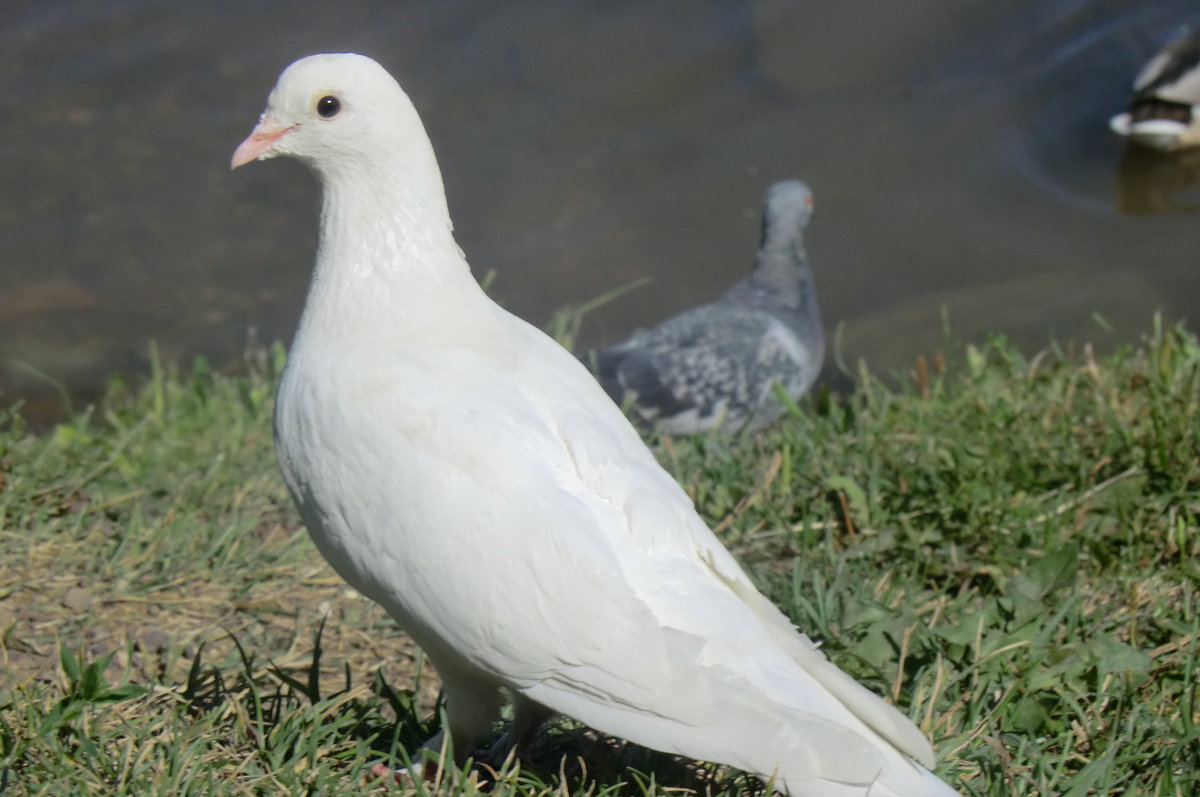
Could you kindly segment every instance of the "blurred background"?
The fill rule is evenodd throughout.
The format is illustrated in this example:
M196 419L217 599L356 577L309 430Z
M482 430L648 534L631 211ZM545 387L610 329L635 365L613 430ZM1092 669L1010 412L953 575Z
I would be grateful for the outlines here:
M648 275L653 281L586 316L579 347L603 345L716 295L746 272L757 244L761 193L775 179L800 176L814 187L817 211L807 237L827 326L841 360L886 372L939 349L945 317L960 340L999 331L1033 349L1051 341L1093 341L1101 350L1138 339L1159 309L1170 319L1193 317L1200 301L1198 158L1127 152L1106 121L1123 107L1140 64L1200 11L1183 0L863 0L842 4L772 0L444 2L167 2L163 0L6 0L0 13L0 404L25 398L27 416L46 420L62 412L64 390L77 407L102 391L108 374L145 372L151 338L170 362L205 354L217 367L234 367L249 341L289 340L306 290L315 244L317 185L299 163L280 160L229 172L229 155L254 124L281 69L313 51L359 51L390 68L415 101L439 155L458 238L479 276L494 269L493 297L539 327L557 310Z

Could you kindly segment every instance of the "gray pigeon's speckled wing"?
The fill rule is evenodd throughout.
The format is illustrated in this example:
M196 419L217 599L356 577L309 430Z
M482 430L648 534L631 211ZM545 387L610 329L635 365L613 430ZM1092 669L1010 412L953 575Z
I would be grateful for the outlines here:
M769 401L777 383L790 392L798 392L816 376L803 370L799 362L811 360L794 334L767 312L720 301L686 312L649 331L637 333L628 342L598 354L598 370L610 393L619 398L624 393L635 394L634 407L645 420L675 420L678 426L691 425L701 428L719 423L740 424L752 418L765 421L781 412L784 405Z

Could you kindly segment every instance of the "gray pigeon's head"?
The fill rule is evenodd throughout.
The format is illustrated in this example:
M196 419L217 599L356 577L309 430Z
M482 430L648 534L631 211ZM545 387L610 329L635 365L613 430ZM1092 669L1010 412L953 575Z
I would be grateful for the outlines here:
M800 180L791 179L777 182L769 187L764 197L763 224L764 241L779 236L791 237L806 227L813 213L813 194L808 185Z

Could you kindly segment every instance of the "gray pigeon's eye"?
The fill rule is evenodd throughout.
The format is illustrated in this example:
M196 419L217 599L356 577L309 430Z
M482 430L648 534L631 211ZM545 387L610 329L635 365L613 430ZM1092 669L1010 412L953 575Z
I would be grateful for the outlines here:
M341 104L338 99L330 94L319 99L316 106L318 114L323 118L330 119L337 115L340 110Z

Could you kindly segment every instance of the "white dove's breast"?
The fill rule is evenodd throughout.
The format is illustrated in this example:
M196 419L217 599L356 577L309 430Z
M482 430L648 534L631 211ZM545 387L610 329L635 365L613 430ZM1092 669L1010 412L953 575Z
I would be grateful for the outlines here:
M424 648L464 660L514 686L557 670L598 641L587 636L602 627L604 644L619 645L644 633L646 609L626 582L611 543L611 528L625 525L623 480L612 483L609 495L594 495L581 481L579 471L596 465L576 460L524 394L498 396L492 389L498 370L475 357L465 362L444 351L436 358L379 357L380 351L356 352L294 352L280 389L276 415L276 444L284 476L317 548L347 582L386 608ZM438 369L451 370L458 378L450 381Z
M360 592L387 606L389 589L402 575L409 559L421 553L412 549L417 541L410 532L410 514L403 511L404 496L400 490L382 500L376 487L382 474L392 470L388 484L403 484L405 474L394 471L403 464L379 434L361 434L362 427L370 421L351 410L345 395L346 378L358 378L327 359L294 350L278 392L275 420L276 447L281 470L314 543L338 573ZM397 515L388 523L374 522L386 502Z

